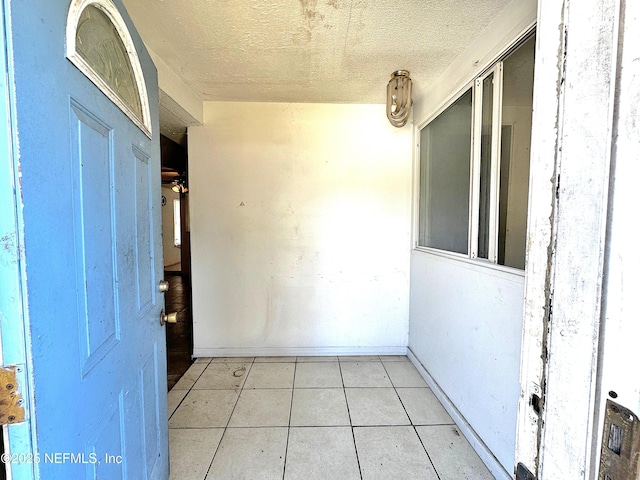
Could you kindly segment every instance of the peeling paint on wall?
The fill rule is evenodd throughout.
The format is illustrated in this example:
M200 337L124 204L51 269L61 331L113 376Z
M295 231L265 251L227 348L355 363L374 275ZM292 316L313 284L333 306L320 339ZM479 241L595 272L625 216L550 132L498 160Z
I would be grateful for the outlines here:
M2 262L3 265L16 265L21 257L21 250L19 246L16 241L16 236L15 232L10 232L1 238L0 239L0 253L7 254L0 256L4 259Z

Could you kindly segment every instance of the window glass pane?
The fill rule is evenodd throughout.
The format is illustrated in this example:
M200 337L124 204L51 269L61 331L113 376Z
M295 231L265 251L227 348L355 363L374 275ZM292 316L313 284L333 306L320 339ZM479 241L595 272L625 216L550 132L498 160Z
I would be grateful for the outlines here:
M470 164L472 113L472 94L470 90L420 131L420 190L419 213L419 245L465 254L468 253L469 205Z
M76 33L76 46L77 52L123 102L128 106L138 119L142 120L142 106L137 85L128 53L115 27L107 15L94 5L88 5L81 14Z
M483 79L482 97L481 138L480 165L479 210L478 241L478 258L488 258L489 248L489 234L491 194L490 183L491 185L491 167L492 143L493 95L494 73Z
M180 199L173 199L173 220L174 242L174 246L178 247L181 246L181 210Z
M534 64L535 37L528 40L503 61L502 137L501 147L499 215L498 224L498 264L524 269L525 263L526 237L529 183L529 171Z

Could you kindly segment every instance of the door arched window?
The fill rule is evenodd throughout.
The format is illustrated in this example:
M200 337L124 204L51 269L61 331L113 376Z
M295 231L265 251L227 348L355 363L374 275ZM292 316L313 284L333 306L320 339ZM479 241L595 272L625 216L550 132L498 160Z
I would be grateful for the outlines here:
M111 0L73 0L68 13L66 31L66 40L67 58L75 65L140 128L151 138L151 122L147 91L142 70L132 38L120 13Z

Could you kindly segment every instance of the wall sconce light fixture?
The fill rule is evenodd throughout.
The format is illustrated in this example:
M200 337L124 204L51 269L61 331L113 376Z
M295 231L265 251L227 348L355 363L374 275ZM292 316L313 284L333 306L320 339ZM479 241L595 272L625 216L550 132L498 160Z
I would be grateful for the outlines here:
M175 179L171 182L172 184L171 188L174 192L179 193L186 193L188 192L188 188L186 184L186 178L183 176L178 176L174 178Z
M409 71L405 70L398 70L393 73L387 87L387 93L386 110L388 119L392 125L399 128L404 126L407 122L410 112L412 104L412 82Z

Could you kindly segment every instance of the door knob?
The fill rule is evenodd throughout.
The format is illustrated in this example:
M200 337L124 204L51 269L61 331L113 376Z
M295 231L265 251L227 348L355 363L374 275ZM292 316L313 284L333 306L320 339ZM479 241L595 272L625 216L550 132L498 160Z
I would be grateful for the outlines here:
M166 323L177 323L177 312L174 312L166 314L165 313L163 309L160 314L160 322L163 327Z
M165 280L161 280L159 283L159 291L163 293L169 291L170 287L169 282Z

